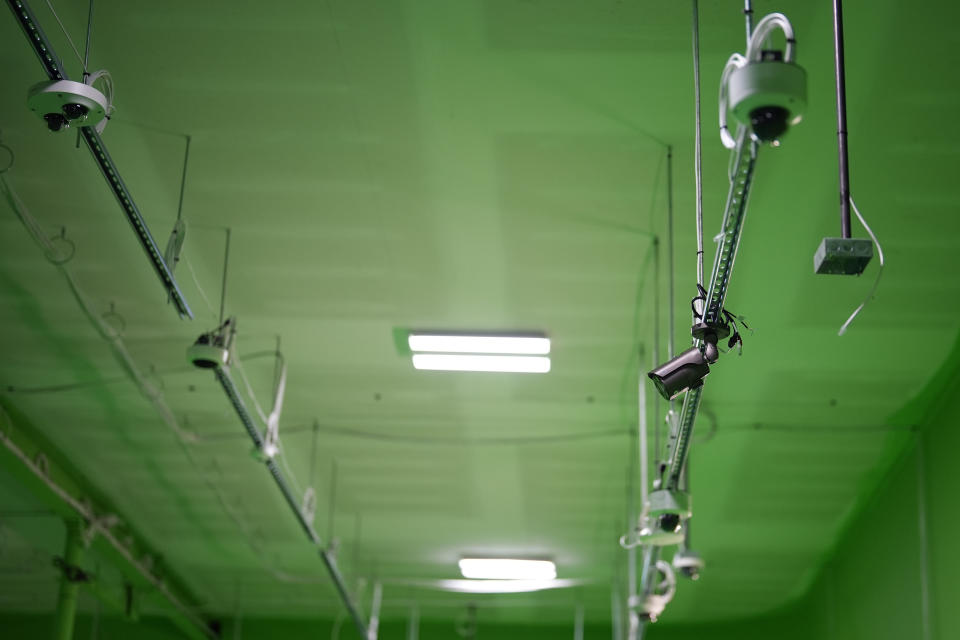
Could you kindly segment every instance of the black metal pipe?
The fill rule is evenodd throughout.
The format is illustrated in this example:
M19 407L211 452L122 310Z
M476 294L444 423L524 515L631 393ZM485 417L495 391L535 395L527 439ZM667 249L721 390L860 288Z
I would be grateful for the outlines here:
M848 156L845 79L845 68L842 11L842 0L833 0L835 70L837 109L837 125L839 168L839 189L841 212L841 233L843 238L851 238L850 199L849 165Z

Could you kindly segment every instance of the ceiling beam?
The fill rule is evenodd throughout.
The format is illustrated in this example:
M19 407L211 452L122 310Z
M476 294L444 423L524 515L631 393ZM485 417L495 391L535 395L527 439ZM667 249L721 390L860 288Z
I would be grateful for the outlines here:
M209 640L219 637L211 623L195 612L196 601L168 569L162 578L146 559L160 557L116 515L116 510L105 502L91 485L65 462L61 462L62 456L50 445L24 425L24 420L15 421L11 416L15 409L0 405L0 467L10 472L26 489L55 513L68 520L81 519L84 527L84 542L117 568L132 585L150 589L161 596L156 602L164 609L166 617L192 640Z

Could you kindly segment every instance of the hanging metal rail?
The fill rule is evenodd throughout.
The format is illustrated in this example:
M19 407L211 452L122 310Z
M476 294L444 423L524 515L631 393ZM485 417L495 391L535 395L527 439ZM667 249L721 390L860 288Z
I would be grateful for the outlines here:
M721 235L707 292L704 316L705 322L719 322L739 245L751 187L759 145L744 128L740 132L734 152L734 161L721 229ZM703 384L686 392L679 417L672 427L668 442L667 467L663 481L663 487L669 490L681 490L681 479L689 452L689 447L703 392ZM653 591L657 577L657 563L661 555L661 547L652 547L645 550L641 575L641 598L645 601Z
M266 466L302 529L309 539L319 550L320 556L331 578L338 593L362 638L368 638L367 625L347 589L345 581L338 567L334 554L324 546L312 523L304 514L298 500L273 457L266 459ZM227 366L216 366L214 372L217 380L221 385L257 450L262 451L264 447L264 440L243 400Z
M740 133L735 152L734 163L717 250L706 299L704 323L718 323L722 321L721 314L740 241L743 222L745 217L758 149L758 143L750 137L745 128ZM667 473L664 484L666 489L675 490L680 488L680 481L689 451L689 445L698 411L703 389L702 385L690 390L686 393L679 418L670 436Z
M163 286L181 317L193 318L192 312L137 206L121 177L100 136L93 127L81 127L80 132L87 146L117 199ZM69 80L60 59L29 6L25 0L7 0L8 4L22 30L51 80Z

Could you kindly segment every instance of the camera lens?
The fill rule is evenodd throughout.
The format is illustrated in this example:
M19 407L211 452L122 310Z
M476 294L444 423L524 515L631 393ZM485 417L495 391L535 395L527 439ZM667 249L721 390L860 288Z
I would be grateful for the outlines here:
M679 514L668 513L660 516L659 521L660 528L664 531L675 533L679 531L681 520Z
M49 130L55 132L61 130L64 126L68 126L67 120L61 113L47 113L43 117L47 124Z
M63 105L62 109L68 120L75 120L84 117L88 114L89 110L86 106L75 103L69 103Z
M787 121L789 113L784 107L769 106L767 107L760 107L750 112L750 118L752 129L757 138L764 142L771 142L778 139L787 129Z

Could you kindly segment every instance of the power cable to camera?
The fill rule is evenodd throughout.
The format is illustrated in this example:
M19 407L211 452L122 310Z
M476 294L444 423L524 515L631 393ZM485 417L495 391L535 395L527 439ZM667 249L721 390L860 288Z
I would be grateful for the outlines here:
M852 322L864 308L874 297L882 275L885 262L882 248L876 236L858 209L851 194L850 199L850 203L853 210L858 219L871 238L876 247L880 266L873 284L866 297L856 309L851 314L838 331L838 336L844 335Z

